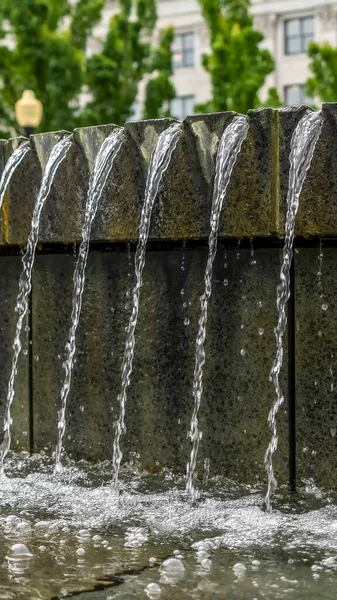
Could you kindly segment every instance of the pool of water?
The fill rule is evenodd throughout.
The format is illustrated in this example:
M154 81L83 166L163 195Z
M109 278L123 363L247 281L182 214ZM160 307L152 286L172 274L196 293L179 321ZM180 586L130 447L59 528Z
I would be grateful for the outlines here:
M311 481L296 495L292 496L285 490L280 490L275 499L273 512L267 515L263 509L263 488L240 486L227 480L213 479L205 486L201 501L193 507L187 500L184 489L184 481L167 472L158 478L124 471L118 496L111 483L111 465L107 463L93 466L83 463L69 463L61 474L53 475L51 462L46 457L15 455L7 462L7 477L0 481L0 599L48 600L67 597L82 600L133 599L205 599L250 600L266 598L336 599L337 579L337 499L317 489Z

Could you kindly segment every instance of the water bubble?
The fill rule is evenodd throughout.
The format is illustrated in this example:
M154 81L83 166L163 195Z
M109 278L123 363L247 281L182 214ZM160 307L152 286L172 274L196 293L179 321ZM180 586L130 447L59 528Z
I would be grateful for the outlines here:
M241 349L240 352L241 356L245 356L246 354L246 350L245 349Z
M236 563L232 568L234 572L237 576L242 576L245 572L247 570L246 566L242 563Z
M321 335L323 335L321 330L318 331L318 336L321 337L323 336Z
M145 588L145 592L148 597L152 600L154 600L159 597L161 593L161 589L159 585L155 583L149 583Z
M46 550L46 546L42 545L40 547L39 545L39 549L42 553L43 552Z
M80 405L80 410L83 414L84 410L84 406L82 405Z
M169 558L164 561L161 566L161 569L167 572L171 572L173 573L186 571L184 565L180 559L174 558Z
M190 320L187 318L185 318L184 321L184 325L187 326L190 324Z
M241 324L240 327L241 330L245 330L243 329L245 328L243 324Z
M261 337L264 333L264 329L263 328L259 328L258 332Z
M16 527L16 532L23 534L27 534L30 533L32 528L31 527L30 523L26 522L27 521L23 521L19 523L18 523Z
M91 536L89 531L85 529L81 529L80 531L79 529L78 535L79 537L84 538L90 538Z
M182 297L183 295L184 297L185 292L184 288L182 288L180 292Z
M224 286L228 286L229 281L227 280L229 279L224 279L224 283L223 281Z
M258 307L261 308L263 307L263 305L262 301L258 301L257 304Z
M207 569L205 570L210 570L212 565L212 561L209 559L203 559L201 563L202 568Z
M328 305L327 303L323 303L322 305L322 309L323 311L327 311L329 306Z
M336 427L334 427L330 429L330 433L332 437L335 437L336 435Z
M81 547L76 550L76 554L79 556L84 556L86 554L86 550L83 548Z
M149 560L150 563L152 564L156 563L157 559L154 557L150 557Z
M95 542L101 541L102 539L103 538L99 535L97 534L93 536L92 539Z
M11 558L24 559L26 559L32 557L33 555L25 544L23 544L17 543L19 544L15 544L11 547L10 552Z

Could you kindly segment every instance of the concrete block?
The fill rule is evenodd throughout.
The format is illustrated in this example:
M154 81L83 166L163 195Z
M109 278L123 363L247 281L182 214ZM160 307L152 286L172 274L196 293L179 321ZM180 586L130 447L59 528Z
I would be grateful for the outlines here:
M89 178L87 168L87 164L84 160L82 151L74 141L66 157L59 167L54 180L50 194L47 199L41 215L39 241L50 243L56 242L61 243L78 242L81 238L82 225ZM66 130L53 133L48 133L31 136L32 146L41 167L41 175L38 186L41 182L42 175L53 146L64 137L71 135Z
M130 287L128 275L133 270L126 254L91 252L89 257L81 318L77 334L77 354L67 412L68 423L65 438L65 448L71 456L95 461L112 457L113 423L115 416L111 408L118 391L121 358L128 315L124 305L129 301L125 293ZM33 364L34 420L34 448L37 452L43 449L54 451L57 439L57 411L60 407L60 391L64 376L63 363L70 324L73 286L74 255L38 255L35 261L33 283L33 352L36 359Z
M205 457L211 460L211 471L251 483L265 480L263 460L269 437L266 417L275 396L268 377L275 350L273 329L276 322L275 293L280 266L278 250L256 252L257 265L251 265L250 251L229 250L225 260L224 249L219 249L215 267L213 296L210 305L205 372L205 391L200 414L200 423L203 434L200 456L199 474ZM137 460L141 468L155 473L165 467L184 473L191 445L187 438L193 406L192 392L195 346L206 256L206 248L176 251L149 251L147 255L136 340L134 366L126 413L127 432L121 441L125 460ZM82 315L78 332L78 353L69 400L68 421L65 446L70 456L92 460L112 458L113 424L118 414L117 396L120 389L121 365L125 340L125 331L131 308L130 297L133 281L133 265L124 252L93 252L89 256ZM34 400L34 438L36 450L53 448L56 441L56 414L63 374L62 364L70 317L74 256L37 256L34 272L33 299L33 353L40 358L34 362L33 382ZM286 481L288 472L286 415L280 412L280 446L276 461L276 471L280 481Z
M281 109L278 113L279 163L279 189L277 193L276 201L279 207L276 213L275 229L278 236L283 238L285 233L285 227L287 208L287 198L289 183L290 162L289 160L291 148L291 139L298 123L309 109L305 105L297 107L290 107Z
M337 332L337 282L336 278L337 262L337 248L323 248L323 256L321 286L317 274L319 270L319 249L309 248L297 250L295 267L296 279L296 397L297 474L299 483L312 477L316 484L327 489L336 489L337 459L337 386L336 382Z
M198 115L186 118L182 124L182 133L168 168L163 178L163 183L154 206L151 223L150 235L151 239L195 239L207 237L209 233L209 229L216 156L220 138L225 128L234 117L234 113L219 113L212 115Z
M7 189L2 208L3 230L3 243L8 244L13 244L24 245L28 238L35 200L39 187L41 176L41 168L35 152L31 151L24 158L16 170ZM25 138L15 138L8 140L5 149L5 160L7 161L9 157L12 153Z
M14 340L17 316L14 310L18 291L19 278L22 270L22 265L20 256L8 256L0 255L0 318L1 322L0 331L0 351L1 355L0 368L0 442L3 436L3 423L8 387L8 382L11 371L13 351L12 349ZM29 424L30 412L29 391L30 387L29 368L29 347L28 316L22 331L22 349L18 364L18 368L15 385L15 395L12 407L13 426L12 433L12 449L17 451L22 450L30 451L30 428Z
M265 237L275 235L278 210L277 202L279 179L278 175L279 167L278 141L279 137L278 120L278 112L271 109L249 111L248 115L249 131L237 160L224 202L220 226L221 235L240 238Z
M316 236L333 236L337 234L337 108L337 103L328 103L323 105L323 112L324 123L321 135L317 143L310 169L303 187L296 224L296 235L307 237Z

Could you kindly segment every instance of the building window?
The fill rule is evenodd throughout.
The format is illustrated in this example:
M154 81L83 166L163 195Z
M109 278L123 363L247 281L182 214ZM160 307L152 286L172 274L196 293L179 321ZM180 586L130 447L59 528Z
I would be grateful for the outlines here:
M194 67L194 33L192 32L185 33L176 35L173 45L173 64L174 68L190 67Z
M309 43L314 40L314 17L310 16L296 19L286 20L284 25L285 31L285 54L293 54L306 53Z
M313 99L307 96L304 85L288 85L290 86L285 86L284 91L284 101L286 106L297 106L302 104L311 105L313 101Z
M182 120L186 117L194 113L194 108L195 98L192 94L188 96L183 96L175 98L171 103L170 107L170 111L173 117L177 118L178 120Z

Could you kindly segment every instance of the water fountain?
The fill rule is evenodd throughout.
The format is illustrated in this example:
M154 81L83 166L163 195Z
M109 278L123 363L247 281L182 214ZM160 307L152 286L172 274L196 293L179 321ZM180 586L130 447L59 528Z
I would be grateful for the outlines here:
M337 193L335 156L337 107L328 103L319 114L306 109L251 111L246 118L229 113L193 116L178 124L169 120L128 123L123 129L106 126L67 134L45 134L42 141L4 144L0 193L3 200L0 252L3 362L0 379L10 382L0 405L5 416L5 433L1 454L2 474L0 489L0 555L3 568L0 585L5 594L21 598L120 598L225 597L267 597L272 585L274 598L293 597L334 597L336 503L334 496L335 481L325 463L334 461L335 413L324 414L324 404L333 407L336 306L334 239L337 235ZM324 249L324 307L310 301L310 290L317 287L317 252L321 243ZM17 312L13 311L24 224L32 220L32 230L24 258ZM328 348L329 364L320 399L304 383L322 371L320 359ZM297 496L289 495L289 472L296 475ZM65 376L62 372L62 349L67 338ZM31 169L31 191L27 189L27 172L22 185L20 177ZM268 375L275 348L277 353L270 383ZM130 257L135 259L134 281L131 285ZM21 424L28 413L29 430ZM319 328L313 325L319 309ZM274 469L280 486L276 491Z

